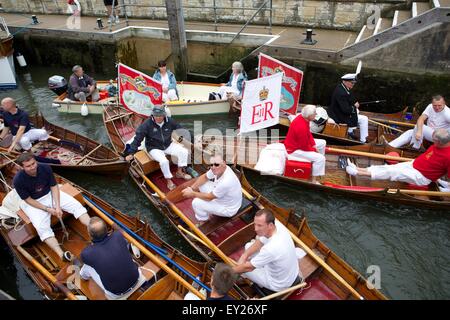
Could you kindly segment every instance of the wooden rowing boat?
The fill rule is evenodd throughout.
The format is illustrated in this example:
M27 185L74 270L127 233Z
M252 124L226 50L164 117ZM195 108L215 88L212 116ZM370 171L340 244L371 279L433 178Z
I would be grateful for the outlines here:
M202 274L201 282L208 285L211 278L213 264L209 261L203 262L190 259L159 238L146 221L141 220L139 216L130 216L122 213L104 201L69 181L56 175L57 180L63 190L76 198L88 209L88 213L91 217L98 216L107 222L113 220L120 225L123 231L126 227L139 236L142 240L129 241L139 248L141 253L139 257L134 256L135 263L139 264L147 282L129 296L127 300L179 300L184 298L192 281L197 275ZM7 244L27 273L47 299L55 300L66 299L77 299L104 300L105 296L103 291L92 279L84 280L77 275L75 266L61 261L47 245L41 242L35 230L23 212L19 211L19 216L24 218L12 228L6 228L7 223L1 223L0 232ZM57 219L53 217L52 224L55 235L65 250L69 250L77 256L91 242L86 228L72 216L65 213L63 217L64 224L69 234L68 239L64 237L64 233ZM17 169L13 163L8 164L3 160L1 164L2 181L0 189L0 201L4 199L6 193L10 190L9 185ZM236 286L230 291L230 295L236 299L251 297L258 297L250 287L246 285L240 287Z
M385 164L385 159L390 157L386 155L393 151L397 151L401 159L391 158L391 160L412 160L417 157L418 153L414 151L396 149L385 144L372 143L358 146L329 146L326 155L326 173L320 180L321 184L315 184L308 180L276 175L264 174L265 177L274 178L304 188L309 188L320 191L337 193L354 198L371 198L377 200L422 207L427 207L435 209L450 209L450 194L440 191L434 182L425 190L421 187L410 185L406 183L382 180L372 180L368 177L356 176L349 176L343 166L347 158L360 167L367 167L371 165L380 165ZM226 143L215 138L214 142L210 142L208 137L203 137L202 149L210 149L215 146L224 152L231 159L236 152L237 164L247 170L256 171L255 167L262 149L268 144L254 140L233 140ZM337 151L330 152L333 148Z
M365 279L355 270L335 254L313 235L308 225L305 217L300 218L291 210L286 210L279 207L270 202L250 186L244 175L240 175L243 191L246 196L238 213L233 218L224 218L215 216L199 227L195 226L197 222L192 207L192 199L184 199L181 194L181 190L192 184L194 180L185 181L177 178L172 179L178 187L170 192L167 188L166 183L157 163L152 165L148 165L134 160L130 168L131 176L153 205L161 211L188 242L204 257L224 261L231 264L238 260L243 251L244 244L255 236L253 221L254 213L261 208L268 208L273 212L278 220L288 227L297 246L305 251L305 256L299 260L299 267L309 289L300 289L288 294L283 298L296 300L311 299L386 299L378 290L369 288ZM109 135L116 150L123 150L124 142L132 136L137 125L142 122L135 114L128 114L124 111L120 114L117 109L113 110L106 109L104 115L104 120ZM206 171L206 167L202 164L194 167L200 174Z
M209 93L218 91L219 84L191 82L177 82L177 88L179 96L179 100L175 101L171 101L167 103L172 116L184 116L204 114L208 114L229 113L229 105L228 100L216 100L208 101ZM82 102L69 100L67 97L67 93L63 93L54 100L53 104L57 107L59 112L81 114L81 110ZM118 105L117 97L109 97L95 102L87 102L88 114L102 114L104 106L111 105ZM106 81L98 81L98 86L100 90L110 83Z
M382 134L387 141L391 141L398 137L401 133L401 131L405 131L414 127L418 117L417 113L413 111L413 116L411 120L406 120L405 118L408 108L406 108L399 112L387 114L378 113L363 111L360 112L361 115L366 115L369 119L369 135L367 139L368 142L380 143ZM313 133L314 138L325 139L329 144L346 145L363 145L360 141L351 139L347 134L346 129L340 126L329 124L327 126L321 133ZM281 135L286 135L290 125L290 121L287 114L283 112L280 112L280 121L278 125L273 127L273 129L278 129ZM234 104L234 107L232 107L235 111L240 113L240 105ZM298 107L297 113L300 113L304 103ZM359 137L359 129L355 129L354 133Z
M91 139L79 134L48 122L41 114L30 115L30 122L37 128L44 128L50 134L51 138L44 142L37 142L31 149L40 162L48 162L56 172L67 171L79 171L116 176L122 176L126 174L128 167L128 162L120 158L118 154L109 148ZM9 146L11 142L11 135L4 140L5 145ZM3 146L2 150L7 151Z

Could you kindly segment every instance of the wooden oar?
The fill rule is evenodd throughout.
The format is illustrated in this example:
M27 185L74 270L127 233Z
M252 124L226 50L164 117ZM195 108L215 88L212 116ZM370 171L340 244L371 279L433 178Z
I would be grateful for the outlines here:
M379 126L381 126L389 129L392 130L402 133L404 132L404 131L394 127L378 122L371 119L368 119L368 121Z
M222 252L203 232L201 232L199 228L195 226L195 224L180 211L171 201L167 199L164 193L148 178L143 174L139 173L149 187L156 192L161 200L166 202L170 207L195 233L198 237L206 243L209 248L213 251L226 263L232 266L234 265L231 259Z
M275 298L279 296L287 294L301 288L305 287L308 284L305 282L303 282L299 284L281 291L277 292L259 299L260 300L270 300Z
M336 153L349 155L362 156L372 158L388 160L403 161L412 161L415 159L409 158L392 156L361 151L345 149L336 148L332 147L326 147L326 153Z
M288 229L289 232L294 242L298 245L304 250L320 265L326 270L340 283L344 286L357 298L361 300L365 299L349 284L338 274L321 258L316 254L304 243L293 233ZM251 201L257 203L260 208L262 208L262 205L256 202L255 198L248 192L244 189L242 189L244 195Z
M205 296L196 289L193 286L177 273L165 264L156 256L152 253L145 247L122 229L120 231L127 241L135 246L153 262L161 268L168 274L169 274L175 279L182 284L185 288L193 293L198 297L203 300L205 300ZM113 226L115 223L107 216L91 203L88 201L84 202L93 210L95 211L97 215L103 219L108 225Z
M44 277L57 287L60 291L64 293L69 300L78 300L75 295L54 276L43 266L24 249L19 245L16 248Z
M100 143L98 146L93 149L79 160L80 161L78 161L74 164L77 165L81 163L83 161L89 156L92 154L101 147L103 146Z
M421 190L398 189L397 189L388 189L387 192L390 193L398 193L396 192L413 195L432 196L437 196L450 197L450 192L433 191Z
M415 126L415 124L406 122L395 121L393 120L383 119L373 118L373 120L384 123L392 124L401 126L406 127L414 128Z
M209 248L207 244L201 239L197 236L180 225L176 226L182 231L190 236L194 239L202 244L208 248Z

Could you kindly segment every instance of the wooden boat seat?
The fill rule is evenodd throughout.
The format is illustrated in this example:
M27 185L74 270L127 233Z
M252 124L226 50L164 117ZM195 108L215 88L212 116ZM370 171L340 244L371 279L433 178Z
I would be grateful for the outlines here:
M233 221L239 218L245 214L251 211L253 207L252 203L247 199L243 196L242 204L236 215L230 218L213 215L210 216L209 220L202 225L200 226L200 230L206 235L210 234L224 225L231 221Z
M322 134L327 135L344 138L348 137L347 136L347 124L332 124L327 122L323 131Z
M134 158L137 162L141 168L144 174L146 175L160 168L158 162L154 161L146 151L141 150L134 154Z

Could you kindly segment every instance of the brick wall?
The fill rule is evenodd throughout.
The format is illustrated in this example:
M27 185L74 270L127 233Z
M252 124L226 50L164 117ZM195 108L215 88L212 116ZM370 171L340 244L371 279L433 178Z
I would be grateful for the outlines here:
M372 13L371 6L375 6L384 11L397 4L406 4L407 0L322 0L272 0L272 23L276 25L297 26L306 26L358 30ZM245 23L256 11L242 8L259 8L266 0L215 0L216 6L216 13L218 22ZM1 0L2 5L6 12L63 14L67 12L67 0ZM120 2L124 1L127 5L127 13L130 18L166 19L165 0L117 0ZM214 21L213 0L183 0L185 20L198 21ZM82 14L100 16L107 14L102 0L79 0L82 7ZM260 24L267 25L269 21L270 11L261 11L255 17L251 24Z

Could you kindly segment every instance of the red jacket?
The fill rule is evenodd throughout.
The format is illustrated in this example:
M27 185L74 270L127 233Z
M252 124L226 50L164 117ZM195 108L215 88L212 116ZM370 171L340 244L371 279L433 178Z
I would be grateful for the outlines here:
M316 145L315 141L310 131L310 125L309 121L304 119L302 115L298 115L291 124L289 128L287 136L284 142L284 144L288 153L292 153L297 150L317 152Z
M417 170L424 176L430 180L435 181L450 172L450 147L438 148L434 145L433 145L413 161L413 167Z

